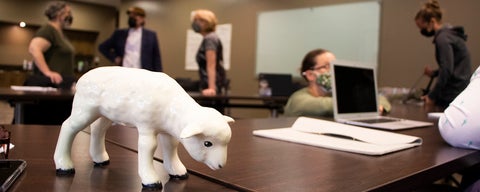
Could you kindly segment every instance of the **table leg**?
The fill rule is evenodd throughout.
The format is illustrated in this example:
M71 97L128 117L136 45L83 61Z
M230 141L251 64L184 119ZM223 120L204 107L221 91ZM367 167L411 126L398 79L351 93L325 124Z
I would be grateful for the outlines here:
M15 103L14 116L14 124L22 124L23 122L23 107L22 103Z

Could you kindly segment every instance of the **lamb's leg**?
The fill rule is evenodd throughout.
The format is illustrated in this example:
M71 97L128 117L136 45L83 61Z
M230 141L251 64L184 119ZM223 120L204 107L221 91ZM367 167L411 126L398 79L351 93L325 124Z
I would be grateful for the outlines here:
M160 136L160 140L163 154L163 158L164 162L163 163L165 168L169 174L171 178L180 179L187 179L188 177L187 171L185 166L183 164L178 156L177 148L179 143L176 139L171 136L167 134L162 134L161 132Z
M70 175L75 173L73 162L71 158L71 150L74 139L77 133L88 126L90 124L97 118L98 118L98 114L93 112L93 110L87 110L87 107L80 109L75 108L75 104L73 107L71 116L64 121L61 128L56 147L54 155L54 159L56 167L56 171L57 175ZM85 111L89 111L92 113L85 113ZM83 113L79 113L79 111L83 111Z
M111 126L112 122L112 121L104 117L101 117L91 124L91 129L90 150L90 154L94 162L95 167L96 166L104 166L109 164L109 156L106 150L105 145L105 137L107 129Z
M161 189L162 185L159 177L155 171L153 164L153 156L155 151L157 147L157 143L156 134L152 128L147 128L142 129L141 127L137 127L139 131L138 148L138 172L140 177L142 181L142 186L145 188L150 188Z

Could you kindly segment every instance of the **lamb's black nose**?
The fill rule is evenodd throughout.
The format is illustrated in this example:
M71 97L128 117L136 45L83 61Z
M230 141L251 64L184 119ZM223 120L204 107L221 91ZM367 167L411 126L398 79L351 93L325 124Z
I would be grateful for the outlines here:
M224 167L222 165L218 165L219 169L220 168Z

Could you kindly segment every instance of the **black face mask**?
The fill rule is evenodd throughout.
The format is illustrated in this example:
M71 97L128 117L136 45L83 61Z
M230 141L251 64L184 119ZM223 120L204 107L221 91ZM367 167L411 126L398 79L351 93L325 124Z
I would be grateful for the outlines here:
M64 22L69 26L71 25L73 21L73 17L69 15L64 18Z
M192 22L192 26L191 26L193 30L197 33L201 32L201 26L195 22Z
M423 36L427 37L431 37L435 35L435 31L434 30L428 31L426 30L428 29L423 28L425 29L421 29L420 32Z
M136 19L132 17L129 17L128 22L128 26L131 28L135 28L136 26Z

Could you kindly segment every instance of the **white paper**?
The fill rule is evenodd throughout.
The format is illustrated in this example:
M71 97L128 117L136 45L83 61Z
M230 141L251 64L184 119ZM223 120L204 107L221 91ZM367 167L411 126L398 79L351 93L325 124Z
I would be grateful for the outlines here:
M6 148L6 144L2 144L2 146L0 148L0 153L4 153L4 151L5 153L4 148ZM9 150L10 150L15 147L14 146L11 142L10 144L9 147L10 145Z
M33 86L10 86L11 89L17 91L37 91L42 92L51 91L55 91L59 90L57 88L49 87Z
M337 150L357 153L371 155L381 155L408 148L421 145L422 143L422 138L395 133L371 129L322 120L303 117L299 117L290 128L285 128L262 130L257 130L253 131L253 135L297 143L332 149ZM343 136L345 138L337 137L339 136Z

